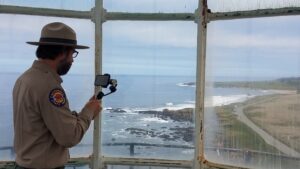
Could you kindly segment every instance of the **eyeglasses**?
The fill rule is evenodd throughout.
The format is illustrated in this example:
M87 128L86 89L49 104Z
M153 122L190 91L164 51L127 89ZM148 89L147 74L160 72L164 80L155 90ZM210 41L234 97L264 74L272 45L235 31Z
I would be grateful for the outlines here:
M74 58L76 58L79 52L75 50L74 49L72 56Z

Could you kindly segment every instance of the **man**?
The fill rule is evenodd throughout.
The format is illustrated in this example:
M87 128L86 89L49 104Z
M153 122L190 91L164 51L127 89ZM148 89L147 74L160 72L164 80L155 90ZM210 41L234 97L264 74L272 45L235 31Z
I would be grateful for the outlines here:
M68 148L74 146L79 143L87 130L92 120L98 115L102 108L99 101L93 96L83 108L80 113L72 112L69 108L68 100L61 85L62 81L61 76L67 74L72 64L74 58L79 53L74 49L87 49L87 46L77 45L76 35L73 29L62 23L56 22L45 25L42 30L39 42L26 42L38 46L36 53L38 60L34 61L33 65L19 77L15 84L13 91L14 130L14 146L16 154L16 168L32 168L36 169L63 168L69 158L69 153Z

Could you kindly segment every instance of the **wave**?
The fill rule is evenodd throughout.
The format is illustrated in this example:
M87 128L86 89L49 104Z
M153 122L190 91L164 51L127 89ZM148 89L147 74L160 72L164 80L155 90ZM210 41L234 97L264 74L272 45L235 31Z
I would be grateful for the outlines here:
M205 98L205 107L211 107L227 105L234 103L244 102L245 101L252 98L262 94L264 95L274 93L274 91L267 91L263 90L262 89L261 94L254 95L244 94L230 95L224 96L220 95L214 96L209 96ZM135 114L141 111L163 111L164 109L173 110L179 110L187 108L195 108L195 101L193 100L187 100L182 103L174 104L176 103L171 102L167 102L166 101L165 106L155 107L149 107L131 108L125 107L127 108L116 108L114 109L110 107L106 108L105 109L105 110L109 110L111 112L116 112L131 113Z
M115 109L108 107L109 108L104 108L104 110L108 110L112 113L124 113L129 114L127 113L134 114L135 114L140 111L163 111L164 109L173 110L179 110L187 108L195 108L195 101L189 101L184 101L184 103L176 104L169 102L165 103L165 106L153 108L115 108ZM228 105L234 103L243 102L251 98L255 97L255 95L251 95L251 96L245 94L244 95L240 95L220 96L213 96L206 98L205 103L205 107L213 107L217 106Z
M164 123L169 123L169 121L167 120L156 117L148 117L141 119L141 120L145 122L149 122Z
M212 96L211 99L206 99L205 106L208 107L220 106L224 105L228 105L234 103L243 102L251 98L255 97L255 95L240 94L242 95L238 95L222 96Z
M173 110L180 110L186 108L194 108L195 106L195 104L193 103L181 103L183 104L179 104L167 105L165 106L152 109L150 110L159 111L163 111L164 109Z
M221 96L213 96L209 98L206 98L205 105L205 107L213 107L217 106L228 105L234 103L243 102L251 98L255 97L255 95L251 95L251 96L245 94L243 95L239 95ZM147 110L162 111L165 109L172 110L178 110L188 108L195 108L195 101L185 101L185 102L180 104L166 103L166 106L160 107L153 109L149 109Z
M183 83L178 83L175 85L182 87L196 87L196 86L195 82L181 82Z

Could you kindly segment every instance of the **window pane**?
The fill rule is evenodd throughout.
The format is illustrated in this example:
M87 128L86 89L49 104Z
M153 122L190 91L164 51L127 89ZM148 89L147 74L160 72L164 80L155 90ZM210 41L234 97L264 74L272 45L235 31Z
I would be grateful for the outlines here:
M110 169L150 169L148 168L155 169L184 169L186 168L172 167L156 166L140 166L134 165L136 166L128 165L107 165L107 168Z
M214 12L221 12L240 11L250 10L265 9L273 9L277 8L294 7L300 7L300 1L294 0L208 0L208 7Z
M179 0L121 0L123 1L115 0L104 0L104 8L111 12L136 12L151 13L151 12L155 13L159 12L164 13L186 13L186 12L190 13L194 13L198 6L198 0L183 0L185 1Z
M291 16L289 17L281 17L212 22L209 26L208 33L208 44L207 57L206 80L207 84L206 89L205 120L205 154L208 160L215 162L233 165L244 166L252 168L300 168L300 137L299 133L300 125L300 116L298 107L300 106L299 84L300 70L300 49L300 31L299 16Z
M44 1L38 0L1 0L0 3L2 5L11 5L16 6L31 7L44 8L61 9L70 10L89 11L95 5L94 0L54 0L48 1L42 0Z
M0 160L14 160L14 155L12 151L13 143L13 127L12 92L13 87L16 80L22 73L30 67L36 58L35 55L36 46L32 46L25 43L27 41L39 41L41 29L45 24L52 22L57 21L63 22L72 27L76 31L77 35L78 43L92 47L88 50L80 50L78 57L74 59L73 65L69 73L65 76L63 76L63 86L66 92L69 102L71 110L81 111L81 109L93 94L94 70L93 71L94 61L94 57L93 53L94 45L94 25L89 21L70 19L45 17L41 17L17 15L10 15L2 14L0 17L1 26L0 24L0 57L0 104L1 108L0 113L0 131L1 135L0 140ZM91 128L78 146L72 149L71 156L87 156L91 154L92 150L92 128Z
M103 60L104 72L112 74L112 77L117 79L119 83L117 92L104 98L104 104L106 109L102 114L102 150L104 155L109 156L113 156L176 159L187 159L191 160L193 157L193 131L194 127L193 116L195 85L191 82L195 82L196 47L196 25L192 22L108 22L104 24L104 56Z

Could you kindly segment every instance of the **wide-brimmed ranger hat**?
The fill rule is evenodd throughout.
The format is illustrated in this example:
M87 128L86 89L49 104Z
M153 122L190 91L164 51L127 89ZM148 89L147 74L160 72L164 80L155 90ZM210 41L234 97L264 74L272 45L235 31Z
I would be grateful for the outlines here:
M50 23L44 26L41 32L41 36L39 42L27 42L28 44L35 45L56 45L69 46L73 47L77 49L85 49L89 48L88 46L78 45L77 44L76 34L74 30L72 28L65 24L60 22L52 22L54 23Z

